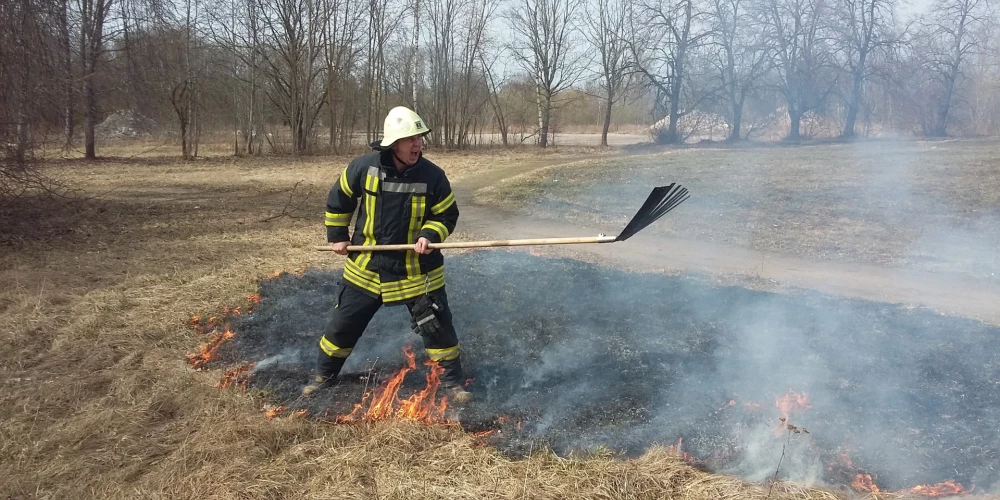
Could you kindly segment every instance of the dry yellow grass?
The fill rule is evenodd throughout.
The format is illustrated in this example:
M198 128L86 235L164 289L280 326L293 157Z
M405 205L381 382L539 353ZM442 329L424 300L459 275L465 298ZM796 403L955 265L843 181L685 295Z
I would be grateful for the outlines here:
M261 395L213 388L221 373L193 371L183 359L202 340L186 325L190 315L212 313L227 305L241 305L261 279L277 270L340 266L339 257L311 250L321 239L322 200L345 159L331 158L233 160L225 157L185 163L170 158L95 163L59 162L46 167L46 173L64 180L98 200L49 205L21 214L47 226L46 240L15 239L16 245L0 248L0 339L4 344L0 379L0 496L15 498L545 498L739 498L834 498L833 493L781 483L768 492L767 487L697 471L666 450L655 450L634 461L603 455L569 460L541 452L526 460L511 461L453 427L390 422L371 425L331 426L296 417L265 420ZM443 155L436 159L457 179L528 160L527 152L501 156ZM291 209L287 200L308 202L301 211ZM558 152L543 160L562 158Z

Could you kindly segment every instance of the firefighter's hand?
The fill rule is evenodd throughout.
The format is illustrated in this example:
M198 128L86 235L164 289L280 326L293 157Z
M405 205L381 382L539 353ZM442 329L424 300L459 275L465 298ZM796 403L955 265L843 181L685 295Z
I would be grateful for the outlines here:
M421 254L429 254L433 251L429 247L430 241L426 238L421 236L414 245L414 252Z
M347 255L348 253L347 248L351 241L345 241L339 242L331 243L332 251L339 255Z

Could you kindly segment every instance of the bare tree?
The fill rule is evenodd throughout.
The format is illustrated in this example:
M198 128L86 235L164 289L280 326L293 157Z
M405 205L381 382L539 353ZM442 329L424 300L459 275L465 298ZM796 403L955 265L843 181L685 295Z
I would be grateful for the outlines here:
M471 0L462 23L461 49L460 56L457 120L456 143L461 148L469 146L471 129L485 106L489 98L486 76L481 70L481 55L488 40L487 28L491 19L499 7L499 0Z
M403 24L403 19L409 9L405 6L398 6L387 0L368 0L367 7L368 22L365 56L365 73L363 79L363 85L368 98L366 104L366 139L369 143L374 139L382 125L382 119L388 106L388 86L391 76L389 72L395 70L388 64L388 57L402 34L400 28ZM410 80L404 73L402 81Z
M326 93L324 73L325 67L320 63L324 54L320 40L326 30L326 24L329 18L325 9L314 0L273 0L273 3L261 3L263 21L267 36L262 56L270 83L266 91L267 97L278 110L291 131L292 153L297 154L307 151L309 145L308 141L317 118L325 102Z
M576 19L573 14L579 7L579 0L520 0L511 7L507 14L508 23L516 40L512 44L512 54L535 83L535 98L538 114L538 145L545 148L549 142L551 116L554 97L577 81L582 70L579 56L571 54Z
M83 86L82 96L84 111L85 156L88 159L96 159L96 144L95 131L98 115L95 82L102 57L105 52L105 24L109 17L114 0L77 0L81 22L79 39L80 45Z
M228 55L224 58L229 65L231 108L234 131L234 155L260 153L262 130L261 118L262 100L259 95L262 88L262 58L265 35L262 19L262 8L260 0L218 0L207 8L207 32L213 44L228 51Z
M828 27L823 18L828 14L826 0L765 0L763 18L776 54L777 89L785 97L790 122L789 139L796 140L800 138L801 119L806 112L816 109L823 105L836 84L834 65L826 31Z
M712 11L713 34L711 38L717 49L711 57L717 72L722 96L726 100L727 120L729 128L728 141L740 140L743 118L743 112L747 98L757 87L762 77L772 69L772 51L766 40L765 35L754 22L749 0L713 0Z
M435 125L435 133L431 135L434 145L446 145L450 146L454 144L454 133L452 119L453 92L452 87L455 66L454 57L458 19L463 2L459 0L427 0L430 42L429 57L431 97L431 108L427 114Z
M0 226L0 241L6 240L6 229L15 221L6 210L17 205L23 197L50 190L50 182L36 167L34 152L41 142L40 137L47 128L58 128L60 122L63 85L62 51L58 38L59 4L50 0L11 0L0 3Z
M678 130L679 119L712 93L709 89L704 89L688 100L686 107L682 109L682 102L686 88L689 55L706 42L711 32L699 26L706 13L695 7L694 0L657 0L642 4L642 8L633 19L633 31L638 36L630 46L637 69L646 77L646 81L653 89L656 97L654 111L657 116L667 115L668 124L666 129L658 128L655 139L658 144L673 144L683 142Z
M878 56L879 52L890 50L899 43L899 38L895 31L896 0L840 0L835 22L837 34L837 44L850 80L850 87L847 98L846 116L842 137L853 137L859 112L862 106L864 86L872 75L872 58Z
M586 11L584 35L597 52L599 60L599 79L605 102L601 139L600 145L606 147L608 134L611 123L613 106L624 97L634 74L630 50L630 41L625 38L632 14L632 3L627 0L602 0L588 5Z
M69 13L70 7L69 0L59 0L56 4L58 10L56 15L58 31L59 55L63 72L63 121L64 149L70 149L74 138L74 107L75 93L73 89L74 76L73 69L69 22Z
M932 104L935 113L926 131L928 135L942 137L946 135L950 117L960 80L965 76L964 71L967 60L982 47L984 33L982 31L987 24L988 6L987 0L937 0L932 4L929 17L921 21L921 28L918 33L918 48L923 54L923 66L929 74L929 82L933 88Z
M197 0L192 4L192 0L185 0L185 9L184 42L182 55L183 73L181 81L174 86L171 93L171 102L177 116L179 124L182 156L185 161L194 157L195 140L192 136L192 127L195 116L195 96L197 85L192 67L192 38L197 16ZM196 9L192 17L192 8Z
M509 134L509 125L505 110L500 97L501 93L507 82L503 78L503 71L498 72L494 69L497 65L500 57L499 53L489 53L486 49L480 53L480 64L485 78L485 82L487 86L487 96L488 102L493 113L498 132L500 133L502 143L505 147L509 145L508 132Z
M361 33L364 10L361 5L350 0L327 0L327 10L331 15L325 39L325 57L327 80L327 94L329 129L329 145L332 151L337 152L348 145L350 121L355 105L355 100L351 98L350 77L363 51Z
M430 42L428 53L430 72L430 96L428 113L435 124L434 143L463 148L469 145L470 130L481 109L486 105L487 99L485 75L481 71L480 56L486 41L488 21L500 4L497 0L427 0Z

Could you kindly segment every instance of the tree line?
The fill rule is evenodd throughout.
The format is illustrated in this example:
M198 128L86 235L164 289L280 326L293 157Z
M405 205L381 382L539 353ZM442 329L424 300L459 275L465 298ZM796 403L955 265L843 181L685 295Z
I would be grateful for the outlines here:
M195 156L206 135L226 137L235 154L342 152L377 139L386 110L401 103L417 110L435 129L428 139L435 147L466 148L486 143L550 145L557 132L583 126L600 130L602 145L615 126L627 122L648 127L657 143L668 144L688 141L700 122L713 121L730 141L747 139L767 120L781 122L783 136L793 140L804 136L803 121L820 118L836 124L842 137L896 133L930 136L997 134L1000 111L1000 54L997 50L997 15L990 0L935 0L919 15L904 17L900 0L187 0L4 0L0 7L0 131L5 158L22 159L41 141L56 141L96 158L100 126L111 116L129 116L128 128L140 123L176 138L185 159Z

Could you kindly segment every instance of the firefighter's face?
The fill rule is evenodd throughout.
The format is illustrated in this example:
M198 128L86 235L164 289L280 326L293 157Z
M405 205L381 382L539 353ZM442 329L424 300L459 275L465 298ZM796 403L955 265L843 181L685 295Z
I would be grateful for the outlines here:
M415 136L413 137L399 139L393 146L394 151L397 156L408 164L411 165L415 163L418 159L422 150L423 144L423 140L422 136Z

